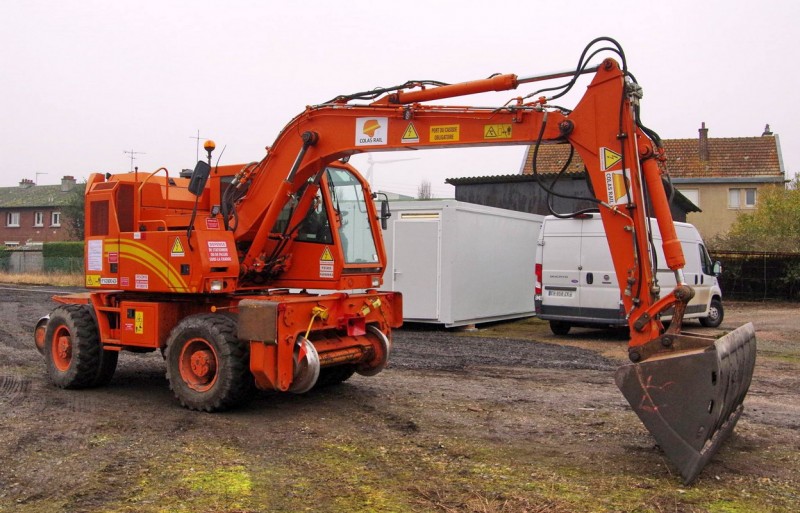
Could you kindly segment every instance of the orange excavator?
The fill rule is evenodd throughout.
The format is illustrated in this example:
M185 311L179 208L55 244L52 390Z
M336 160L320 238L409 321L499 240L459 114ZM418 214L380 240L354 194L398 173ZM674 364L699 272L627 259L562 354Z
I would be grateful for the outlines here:
M632 407L688 484L693 481L737 423L753 372L756 346L752 323L717 339L681 333L682 314L693 292L683 277L684 258L674 227L664 183L665 157L658 136L639 121L640 88L627 68L624 53L613 39L599 38L586 47L574 71L527 77L508 74L455 84L424 80L342 96L307 108L287 124L261 160L244 165L211 166L212 141L205 144L209 156L188 173L175 175L162 168L150 173L92 174L85 195L85 279L88 292L54 297L60 305L36 326L35 341L46 360L49 379L60 388L81 388L103 385L112 378L120 351L163 351L169 384L181 405L194 410L217 411L241 405L255 388L300 393L348 379L353 373L374 376L388 364L393 330L402 324L402 295L379 290L387 262L380 229L390 214L385 200L377 208L367 182L347 161L353 155L366 152L503 145L570 144L585 163L593 199L602 217L630 326L629 363L618 370L615 381ZM495 108L443 105L434 101L486 92L516 89L522 84L566 78L564 85L544 88ZM678 286L667 294L660 293L654 270L650 217L657 219L668 267L676 274ZM584 75L593 75L585 93L573 110L553 104ZM592 67L591 62L600 50L617 54ZM667 329L659 317L668 309L673 317ZM588 53L603 42L611 45Z

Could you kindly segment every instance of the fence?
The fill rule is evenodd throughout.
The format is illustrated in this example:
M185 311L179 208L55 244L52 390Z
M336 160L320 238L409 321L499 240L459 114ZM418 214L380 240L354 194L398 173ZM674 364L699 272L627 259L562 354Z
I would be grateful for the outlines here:
M723 272L719 278L724 297L728 299L754 301L773 300L800 301L800 254L791 253L711 251L712 260L719 260L723 266Z
M0 256L0 271L16 274L59 273L76 274L83 273L83 257L61 256L45 256L41 248L27 249L4 250Z

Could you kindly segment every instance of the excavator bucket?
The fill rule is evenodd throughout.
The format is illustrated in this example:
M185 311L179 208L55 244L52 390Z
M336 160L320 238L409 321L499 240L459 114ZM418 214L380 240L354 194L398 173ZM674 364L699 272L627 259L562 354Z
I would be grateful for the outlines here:
M652 434L667 457L679 470L686 485L691 484L731 433L743 410L743 402L752 378L756 355L756 341L754 326L749 323L716 340L692 335L678 335L682 342L669 351L659 352L641 362L621 366L616 373L617 385L645 426Z

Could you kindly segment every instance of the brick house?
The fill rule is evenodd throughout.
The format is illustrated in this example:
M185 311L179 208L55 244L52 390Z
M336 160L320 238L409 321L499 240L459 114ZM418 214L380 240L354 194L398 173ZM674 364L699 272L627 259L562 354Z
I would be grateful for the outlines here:
M63 210L74 194L82 194L84 185L76 183L75 177L64 175L60 185L36 185L32 180L23 179L17 187L0 187L0 243L4 243L6 247L22 247L47 242L72 240Z
M699 206L687 210L686 221L695 225L703 237L708 239L728 231L739 213L751 211L757 207L759 191L766 187L782 186L786 181L778 137L771 132L768 125L761 137L709 138L707 129L703 122L697 139L663 139L667 158L667 165L673 185L680 194L675 196L678 202ZM537 173L551 176L561 170L568 159L569 145L541 145L537 157ZM576 153L566 171L566 177L582 176L584 164ZM528 152L522 170L522 174L532 174L533 147Z

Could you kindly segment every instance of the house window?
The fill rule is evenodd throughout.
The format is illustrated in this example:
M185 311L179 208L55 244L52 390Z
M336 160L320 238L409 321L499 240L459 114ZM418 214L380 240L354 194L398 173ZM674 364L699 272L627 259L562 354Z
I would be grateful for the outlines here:
M50 223L52 227L60 227L61 223L61 217L60 212L52 212L51 215L51 223Z
M745 195L745 207L756 207L757 190L754 188L748 188L744 189Z
M695 205L699 206L699 189L687 189L679 188L678 191L685 197Z
M729 195L728 204L729 208L740 208L740 189L736 188L732 188L734 189L729 189Z
M7 212L6 221L6 227L19 227L20 216L19 212Z
M753 208L756 206L757 196L757 188L731 188L729 191L729 208L737 209L742 207L749 208ZM742 195L744 198L744 203L742 203Z
M34 227L43 227L44 225L44 213L40 211L36 211L34 214Z
M4 245L7 247L19 247L20 244L19 241L4 241Z

